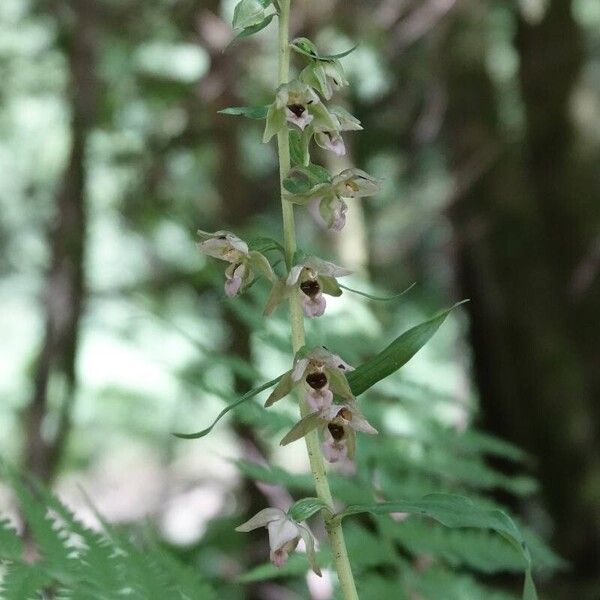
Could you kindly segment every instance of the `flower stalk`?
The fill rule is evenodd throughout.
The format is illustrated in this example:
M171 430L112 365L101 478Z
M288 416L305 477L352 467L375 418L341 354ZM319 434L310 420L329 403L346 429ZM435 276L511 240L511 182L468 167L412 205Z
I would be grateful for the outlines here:
M305 439L311 469L318 497L330 507L331 511L323 510L322 513L331 546L333 558L344 600L359 600L346 547L341 522L332 520L333 501L326 473L317 431L313 430L306 435ZM290 170L289 129L285 127L278 131L277 137L280 180L285 258L288 271L292 268L294 254L296 250L296 239L293 204L287 200L283 183ZM289 76L290 48L289 41L289 20L291 0L279 0L278 39L278 54L279 58L278 77L278 85L288 84ZM295 354L305 343L304 318L299 296L293 293L289 299L292 345ZM306 417L311 411L305 400L300 398L300 411L302 418Z

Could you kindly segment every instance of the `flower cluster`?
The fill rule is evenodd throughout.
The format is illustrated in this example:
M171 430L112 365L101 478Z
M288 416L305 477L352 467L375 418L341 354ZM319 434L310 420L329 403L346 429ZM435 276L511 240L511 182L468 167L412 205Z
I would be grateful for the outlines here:
M305 436L315 429L320 432L322 439L322 448L325 458L330 462L337 462L354 458L356 443L356 431L374 435L378 431L371 426L358 409L356 402L344 373L354 369L337 355L330 352L325 347L318 347L309 352L304 348L297 353L292 369L283 375L264 405L268 407L289 394L298 387L302 390L304 400L313 411L298 422L282 439L281 444L285 445ZM339 404L334 404L334 396L340 397L343 402Z

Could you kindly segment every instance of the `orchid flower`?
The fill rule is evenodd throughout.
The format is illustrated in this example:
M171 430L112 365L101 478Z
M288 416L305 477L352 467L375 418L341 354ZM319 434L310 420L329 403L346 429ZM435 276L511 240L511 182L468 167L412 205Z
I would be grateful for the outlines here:
M324 347L318 347L309 352L304 348L297 353L291 370L284 374L264 405L268 407L289 394L294 388L302 386L306 400L315 410L330 405L334 393L348 400L354 399L344 373L354 369L337 355L332 353Z
M348 403L341 405L332 404L324 406L300 420L282 439L281 445L286 445L303 437L315 429L319 429L323 436L322 448L325 458L330 462L337 462L347 459L353 460L356 444L356 432L361 432L373 435L378 433L360 412L356 406L353 397Z
M270 280L274 280L274 274L270 264L264 255L256 251L250 251L245 241L228 231L219 231L210 233L199 230L198 234L202 238L198 245L200 252L207 255L230 263L225 272L226 281L224 287L227 296L234 297L254 280L255 274L261 274Z
M342 156L346 154L346 147L340 132L347 131L357 131L363 129L358 119L339 106L330 106L329 110L337 125L335 129L314 128L314 137L316 144L322 148L330 151L338 156Z
M328 129L335 129L336 121L321 102L318 96L310 86L296 79L279 87L277 91L275 100L270 106L267 114L263 142L267 142L280 131L289 124L293 125L303 130L311 123L315 126Z
M305 543L308 561L312 569L317 575L321 577L321 572L316 561L315 546L315 539L307 526L297 522L282 510L277 508L266 508L259 512L249 520L236 528L237 532L248 532L261 527L267 527L269 537L270 553L270 560L277 567L281 567L287 560L290 552L294 551L301 537Z
M345 214L348 208L343 198L359 198L374 195L379 189L379 181L360 169L352 168L343 171L326 182L318 183L306 191L296 194L291 193L287 195L289 201L296 204L307 205L317 220L322 222L329 229L337 231L341 230L345 224Z
M341 63L337 58L320 56L316 46L312 41L306 38L297 38L291 43L291 48L309 58L310 62L302 71L299 76L301 80L315 89L327 100L331 99L334 89L339 89L350 84L347 80Z
M324 293L333 296L339 296L342 292L337 282L336 277L348 275L352 271L315 257L309 257L302 263L291 268L285 284L289 287L294 287L299 295L304 314L308 317L320 316L325 312L326 304Z

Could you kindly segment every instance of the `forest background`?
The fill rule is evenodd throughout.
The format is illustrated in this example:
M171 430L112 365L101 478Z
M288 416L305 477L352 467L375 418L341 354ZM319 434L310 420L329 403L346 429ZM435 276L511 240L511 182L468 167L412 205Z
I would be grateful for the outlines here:
M278 449L256 430L257 415L249 411L222 423L211 437L193 443L173 438L171 431L202 429L233 396L285 370L286 329L283 313L267 323L260 318L261 290L253 289L241 306L224 299L218 269L197 252L195 230L230 229L241 235L274 235L280 228L275 149L260 143L261 124L216 113L223 107L269 103L275 75L274 29L230 45L233 2L214 0L2 0L0 14L0 456L56 487L83 515L87 509L76 487L80 483L108 520L128 525L150 517L165 540L192 564L201 554L226 573L247 555L257 565L260 553L223 525L239 522L242 509L264 504L264 491L239 475L231 459L260 460L265 456L295 471L304 468L301 448ZM320 233L300 217L299 240L355 271L351 286L384 296L417 285L399 300L380 304L346 292L313 328L355 356L459 299L470 298L398 377L396 392L436 411L442 422L460 432L472 423L526 451L526 472L540 482L534 493L521 498L490 485L493 494L525 519L570 564L540 583L544 598L598 598L600 591L600 204L600 3L596 0L523 0L519 1L419 0L294 1L292 36L306 35L333 52L360 45L344 62L351 85L346 107L361 119L365 132L346 135L347 157L321 159L337 170L356 163L384 181L378 197L350 204L347 227L339 234ZM411 420L397 416L392 426L410 436ZM516 467L497 459L494 466L511 477ZM0 493L1 508L12 505L7 488Z

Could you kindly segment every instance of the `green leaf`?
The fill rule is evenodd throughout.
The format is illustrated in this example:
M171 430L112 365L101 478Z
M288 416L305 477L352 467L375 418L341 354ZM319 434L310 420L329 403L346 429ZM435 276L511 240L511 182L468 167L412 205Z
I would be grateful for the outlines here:
M173 435L182 439L197 439L205 436L210 433L219 420L227 413L248 400L279 382L282 376L280 376L264 384L257 388L255 388L244 394L240 399L224 408L218 415L210 426L205 429L198 432L189 434L183 433L174 433Z
M391 296L385 297L376 296L365 292L360 291L338 283L339 287L350 292L357 294L375 301L380 301L385 302L394 300L402 296L412 289L416 284L416 283L411 284L408 288L397 294Z
M234 29L242 29L254 26L263 21L265 17L265 6L258 0L241 0L234 9L233 18L232 22Z
M265 19L253 26L244 28L235 38L235 40L247 37L252 35L260 31L268 26L272 20L275 14L270 14Z
M296 501L288 511L288 515L294 520L298 522L304 521L323 509L331 511L331 507L322 499L315 497L307 497Z
M526 564L523 600L537 600L537 595L531 575L531 558L521 533L509 516L501 510L495 509L490 510L482 508L466 497L450 494L437 493L428 495L419 500L412 500L369 504L351 505L334 517L339 520L351 515L366 513L376 515L400 512L420 515L434 519L447 527L456 528L466 528L491 529L508 541L521 555L524 559Z
M239 116L244 116L251 119L256 119L258 120L266 118L269 108L269 104L264 106L253 106L231 107L226 108L217 112L221 114Z
M463 301L440 313L431 319L420 324L403 333L387 347L374 357L346 375L354 396L358 396L381 380L395 372L405 364L425 345L438 329L452 310L466 301Z

